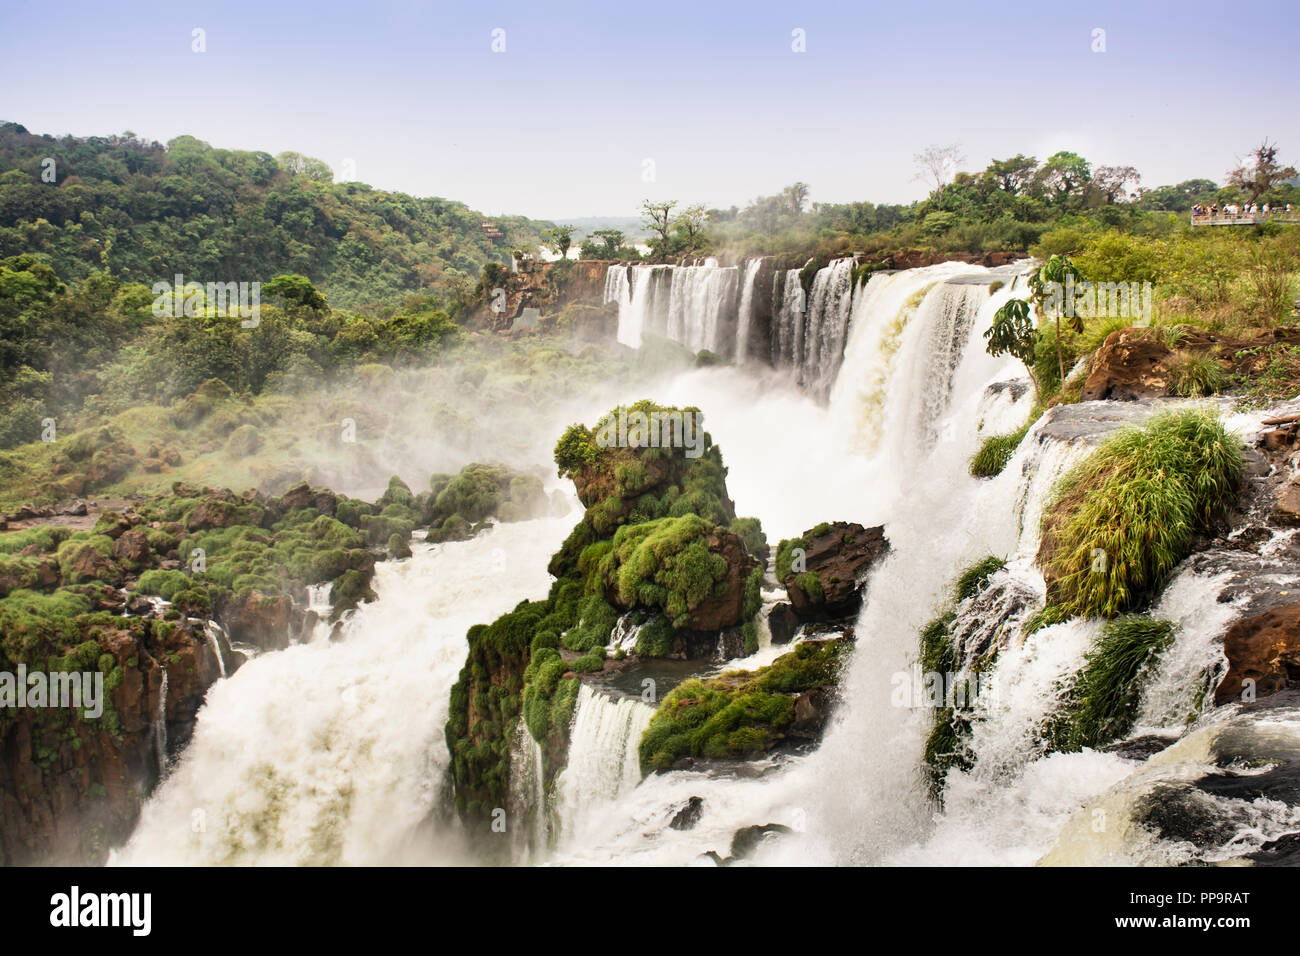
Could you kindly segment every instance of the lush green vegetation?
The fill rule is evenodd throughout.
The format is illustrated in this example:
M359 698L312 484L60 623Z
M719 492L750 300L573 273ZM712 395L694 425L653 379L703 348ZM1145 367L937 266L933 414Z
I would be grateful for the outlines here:
M957 171L960 157L952 155L949 163L935 164L935 155L916 157L934 186L926 199L907 205L879 205L868 202L808 204L810 187L796 182L773 196L758 197L742 209L679 208L677 203L645 203L642 210L654 258L662 259L732 249L781 257L783 266L798 268L811 256L823 264L831 258L859 251L878 259L909 249L933 254L1032 251L1043 257L1075 250L1049 247L1052 232L1091 233L1112 230L1148 238L1188 233L1186 215L1193 205L1250 200L1282 209L1288 201L1300 206L1300 187L1285 184L1294 173L1272 154L1256 152L1247 168L1229 171L1222 186L1208 179L1194 179L1174 185L1142 188L1137 170L1124 166L1100 166L1069 150L1041 159L1019 155L991 162L983 171ZM1087 263L1079 262L1085 273L1095 278Z
M1239 445L1212 414L1184 410L1155 417L1143 428L1129 428L1114 436L1062 480L1046 513L1039 559L1049 583L1049 601L1068 615L1113 617L1136 606L1160 587L1176 563L1186 554L1195 534L1211 531L1236 493L1244 464Z
M602 561L601 573L607 584L616 587L620 602L626 606L640 606L664 611L672 626L680 628L688 625L692 610L720 590L728 569L727 561L722 555L710 550L707 538L717 530L697 515L688 514L620 527L614 536L612 548Z
M989 554L965 568L954 581L950 605L921 629L919 636L919 665L926 681L942 680L945 686L964 666L962 650L958 645L955 630L957 619L956 605L977 595L986 588L990 577L1006 565L1005 559ZM934 800L940 800L948 771L952 767L970 769L971 760L965 741L969 733L975 701L969 699L962 701L946 700L936 708L932 726L923 751L923 761L928 789ZM996 644L986 649L973 666L976 675L992 667L1000 647Z
M492 624L475 626L468 634L469 654L452 694L446 737L452 756L457 808L468 821L482 822L505 798L509 774L509 738L517 714L543 750L544 773L549 780L561 763L582 673L604 669L608 644L622 607L642 623L635 651L640 656L668 656L695 608L717 592L730 566L708 541L733 525L747 551L767 548L758 519L737 519L726 490L721 452L704 433L699 457L688 457L684 446L636 447L605 440L604 423L633 412L699 416L699 409L675 409L644 401L612 410L594 429L578 423L569 427L555 444L554 457L559 475L573 480L586 511L548 566L556 579L545 601L524 603ZM746 647L758 647L752 620L760 606L761 567L753 567L746 580L742 604Z
M709 680L690 680L678 686L664 698L642 737L639 752L643 771L668 769L681 757L734 758L764 753L782 741L794 719L794 696L810 689L835 684L848 643L844 641L802 642L770 665L753 672L731 671Z
M1143 686L1154 662L1172 643L1176 629L1171 622L1131 614L1108 622L1095 648L1087 655L1085 665L1070 683L1045 733L1045 739L1051 749L1067 751L1099 747L1127 736L1136 719Z
M1029 422L1016 431L1005 435L991 436L985 439L976 453L972 458L969 465L970 474L976 477L994 477L1003 471L1031 426Z
M0 257L29 252L51 267L62 281L84 280L105 270L124 283L170 282L175 272L197 281L270 281L282 272L306 275L337 305L392 302L412 293L428 293L458 282L468 287L486 262L508 263L506 248L536 245L546 224L513 216L492 219L502 238L495 244L482 227L484 216L455 201L378 191L360 182L336 182L323 162L289 152L280 155L214 148L190 136L180 136L164 145L127 134L105 137L56 137L31 134L14 122L0 125ZM55 183L42 181L44 160L54 159Z

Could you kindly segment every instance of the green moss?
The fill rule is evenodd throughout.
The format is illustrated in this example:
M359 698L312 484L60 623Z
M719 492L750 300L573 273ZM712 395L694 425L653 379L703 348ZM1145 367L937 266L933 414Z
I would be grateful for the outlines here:
M753 672L732 671L706 681L692 679L678 686L664 698L638 744L642 771L669 769L681 757L739 758L761 753L780 742L794 718L794 694L837 682L846 642L803 642L770 665Z
M795 551L800 551L805 557L808 544L805 536L791 539L783 539L778 545L775 569L778 581L784 581L794 572Z
M69 528L58 526L37 526L19 531L0 533L0 554L15 554L34 545L42 552L48 553L56 551L60 544L73 534Z
M637 636L636 652L639 657L667 658L672 652L677 632L663 615L655 615L640 630Z
M607 602L601 594L591 594L582 600L579 610L579 623L565 633L562 638L563 646L569 650L580 651L588 651L596 647L603 647L608 643L610 634L618 618L618 611Z
M639 606L664 611L675 628L687 626L692 611L721 588L728 570L726 559L710 550L706 538L717 529L696 514L620 527L614 537L612 550L602 561L601 573L608 584L616 587L620 604L625 607Z
M770 549L766 536L763 531L759 519L747 517L737 517L730 525L729 530L738 535L744 543L748 553L758 560L761 565L765 566L770 553Z
M818 577L814 572L809 571L796 576L793 582L793 586L801 590L807 597L812 604L818 604L823 602L825 597L824 590Z
M175 594L190 586L190 577L183 572L175 570L151 569L141 574L137 583L136 590L141 593L158 596L170 601L174 599Z

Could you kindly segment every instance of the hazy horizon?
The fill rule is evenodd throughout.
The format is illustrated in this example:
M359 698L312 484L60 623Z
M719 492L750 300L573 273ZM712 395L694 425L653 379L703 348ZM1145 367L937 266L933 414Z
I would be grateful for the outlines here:
M1251 146L1268 136L1294 161L1300 142L1288 139L1288 38L1270 25L1287 8L1269 0L1236 5L1232 30L1214 29L1210 3L1134 5L1104 2L1044 18L1027 2L998 17L950 0L869 12L846 4L817 7L661 4L652 15L640 9L576 3L562 10L511 3L453 11L430 2L292 4L275 10L244 0L223 4L128 0L113 12L85 6L54 18L42 4L20 0L0 10L0 117L50 135L104 136L127 131L160 143L187 134L221 148L300 152L329 162L336 175L388 190L458 200L489 215L514 214L549 220L635 216L641 200L670 198L727 209L804 180L814 202L909 202L925 195L912 156L930 144L960 143L970 171L1019 152L1043 159L1060 148L1080 152L1095 164L1134 165L1148 187L1204 177L1218 181ZM1055 77L1051 99L1073 106L1044 115L1041 76ZM1235 101L1244 69L1249 72L1252 97ZM794 30L802 30L805 52L794 52ZM204 52L194 52L194 29L202 29ZM1095 52L1097 29L1105 30L1105 52Z

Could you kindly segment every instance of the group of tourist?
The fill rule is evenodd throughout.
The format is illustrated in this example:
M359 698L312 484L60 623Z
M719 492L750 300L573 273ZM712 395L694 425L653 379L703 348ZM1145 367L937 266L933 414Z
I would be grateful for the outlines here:
M1192 218L1218 218L1221 212L1225 218L1237 218L1247 216L1254 217L1262 214L1265 218L1272 212L1271 205L1267 202L1261 207L1252 202L1239 205L1235 203L1226 203L1221 208L1217 202L1209 205L1197 204L1192 205ZM1286 213L1292 212L1292 204L1288 202L1285 208Z

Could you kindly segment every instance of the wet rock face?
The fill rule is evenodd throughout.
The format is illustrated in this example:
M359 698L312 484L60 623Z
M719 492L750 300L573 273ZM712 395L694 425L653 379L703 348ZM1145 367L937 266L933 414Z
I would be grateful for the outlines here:
M233 596L220 603L219 616L231 640L252 644L265 650L283 649L290 645L291 623L301 629L304 616L303 609L295 607L290 597L286 595L268 596L254 590L241 597Z
M782 645L789 643L794 637L800 626L800 622L791 605L787 603L780 603L773 606L768 617L768 622L773 644Z
M671 829L680 830L689 830L695 827L703 813L704 800L697 796L692 796L675 813L669 825Z
M174 759L189 742L206 689L219 678L219 666L198 625L182 622L163 637L145 629L100 629L99 642L104 653L111 656L122 680L111 691L105 686L105 716L111 712L115 721L75 719L56 709L16 709L0 715L0 865L30 865L103 863L109 849L128 837L149 792L158 779L156 723L163 697L163 673L167 676L165 720L168 759Z
M890 549L882 526L866 528L859 524L846 522L835 522L804 535L805 549L804 572L792 569L782 582L787 591L794 614L801 621L821 621L842 619L856 615L863 601L863 579L873 563ZM816 576L816 586L807 578L805 574Z
M1300 604L1288 604L1275 607L1237 622L1228 631L1224 639L1224 650L1229 662L1229 669L1216 691L1215 704L1224 704L1242 699L1243 692L1258 697L1272 695L1290 686L1300 685Z

